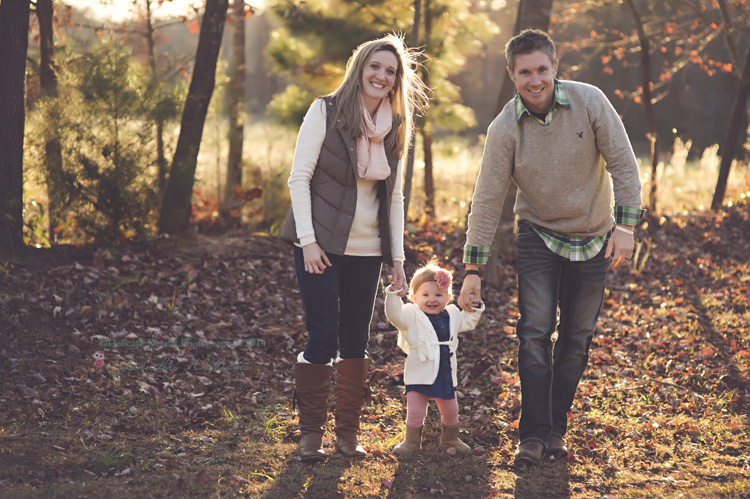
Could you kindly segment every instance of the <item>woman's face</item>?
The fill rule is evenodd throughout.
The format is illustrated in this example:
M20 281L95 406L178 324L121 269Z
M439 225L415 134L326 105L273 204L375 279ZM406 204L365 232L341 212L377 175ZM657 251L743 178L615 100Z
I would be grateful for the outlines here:
M382 98L388 95L395 83L398 69L398 61L396 55L388 50L381 50L372 54L362 71L361 94L369 111L373 111Z

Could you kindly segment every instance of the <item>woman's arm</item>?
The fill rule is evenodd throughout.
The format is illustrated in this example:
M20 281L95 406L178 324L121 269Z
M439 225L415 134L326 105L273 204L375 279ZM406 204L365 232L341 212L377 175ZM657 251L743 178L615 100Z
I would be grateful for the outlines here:
M291 173L288 180L297 234L301 246L305 246L316 242L312 218L310 183L316 167L326 132L326 114L325 100L317 99L310 107L302 123L297 139Z
M402 182L402 177L403 159L398 162L396 179L391 198L390 217L389 223L391 234L391 246L392 256L394 263L392 270L392 284L396 289L400 289L399 296L403 297L407 295L408 291L408 285L403 267L404 255L404 222L405 218L404 207L404 200Z

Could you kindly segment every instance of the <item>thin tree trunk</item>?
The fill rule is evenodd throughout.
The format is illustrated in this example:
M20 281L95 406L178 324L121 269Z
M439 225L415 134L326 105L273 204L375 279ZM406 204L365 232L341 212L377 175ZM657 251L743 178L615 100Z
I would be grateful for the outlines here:
M719 175L711 206L712 210L718 210L722 206L726 191L730 170L736 151L742 121L750 92L750 50L748 50L739 87L732 110L727 129L721 152L721 158Z
M244 0L234 0L233 9L233 25L234 29L232 49L231 80L229 86L229 147L226 179L224 193L221 204L221 215L226 220L231 220L231 208L238 198L236 189L242 185L242 163L244 134L245 72L246 65L245 48L245 9ZM239 223L239 218L234 221Z
M657 174L659 146L658 133L652 105L651 83L650 70L650 59L649 42L645 32L641 18L632 0L625 0L631 11L635 22L641 49L641 64L642 96L644 109L650 132L648 136L650 144L651 175L650 182L650 188L648 208L652 215L657 215Z
M166 186L167 167L164 146L164 121L158 112L155 117L156 128L155 134L157 149L157 184L159 195L162 195ZM145 0L146 12L147 36L149 63L151 74L151 82L150 86L152 91L156 89L159 85L159 76L157 70L157 63L155 49L155 30L153 24L151 4L153 0Z
M0 198L0 259L16 258L22 255L25 248L23 241L23 153L25 110L25 76L30 8L30 1L4 1L0 2L0 59L2 66L0 73L0 101L3 107L3 117L0 121Z
M425 123L421 130L423 143L424 165L425 165L424 178L425 204L424 210L426 215L430 217L435 217L435 194L433 168L432 146L433 138L432 127L430 123ZM422 78L427 83L428 78Z
M160 233L176 234L187 229L192 208L191 201L196 166L205 120L215 83L216 66L221 43L228 6L228 0L207 0L205 13L202 22L193 73L182 116L180 133L163 199L158 227Z
M725 26L724 30L725 34L725 39L730 56L735 67L735 74L739 77L741 77L740 58L739 52L736 46L733 34L736 29L733 25L731 16L730 15L725 0L717 0L722 18L724 22Z
M412 186L413 174L415 159L415 139L410 144L408 150L407 161L405 169L403 189L404 201L404 213L406 218L408 218L408 213ZM421 0L414 0L414 13L413 26L411 36L411 47L415 48L419 47L419 33L421 18ZM416 121L417 116L415 111L413 118Z
M433 130L428 118L422 128L424 163L424 182L425 204L425 214L431 217L435 217L435 203L434 180L432 146ZM432 34L432 15L430 3L431 0L425 0L425 7L424 11L425 27L424 38L426 41L425 45L429 45ZM430 74L425 66L422 72L422 80L429 89L430 83Z
M500 286L499 257L512 255L515 245L515 215L513 211L517 190L516 184L512 180L504 197L500 220L493 240L492 251L485 268L485 280L488 286L496 288ZM520 0L514 30L514 36L523 30L532 28L547 31L550 23L553 0ZM516 94L516 88L507 71L503 71L500 90L497 105L497 115L501 112L503 108Z
M48 116L53 120L59 116L60 110L58 99L58 84L54 61L54 41L53 18L54 12L52 0L36 0L36 12L39 24L40 36L40 85L42 94L51 100L49 112L58 116ZM45 137L44 160L46 172L46 182L48 201L48 240L52 246L59 240L59 233L56 229L61 226L59 209L64 205L59 195L60 191L57 185L62 175L62 152L59 138L53 133Z

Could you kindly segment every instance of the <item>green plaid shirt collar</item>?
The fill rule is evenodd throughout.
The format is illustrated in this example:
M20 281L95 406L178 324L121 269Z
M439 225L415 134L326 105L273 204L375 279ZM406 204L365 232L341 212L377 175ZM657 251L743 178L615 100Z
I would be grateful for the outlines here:
M538 118L528 110L520 96L520 94L516 94L515 100L516 116L518 122L522 118L523 114L527 114L531 120L541 125L546 126L550 124L555 111L558 105L568 108L570 108L570 104L566 90L563 84L559 80L555 79L555 96L553 104L546 116L544 120Z
M584 237L570 236L546 229L534 224L529 224L537 232L551 251L558 255L571 261L586 261L594 257L600 252L607 240L609 233L598 237ZM638 207L614 206L614 214L616 224L633 226L638 225L646 211ZM491 247L485 247L465 245L464 250L464 263L477 264L486 264L491 252Z

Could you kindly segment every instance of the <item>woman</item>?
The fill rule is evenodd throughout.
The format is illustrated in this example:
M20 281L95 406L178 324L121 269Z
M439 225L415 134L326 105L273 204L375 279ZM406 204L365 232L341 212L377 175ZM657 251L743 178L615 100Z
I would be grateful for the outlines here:
M333 93L312 102L299 131L289 184L292 205L282 232L282 239L294 244L295 269L305 310L308 339L304 352L299 354L295 366L295 387L302 437L300 448L300 459L316 461L327 457L321 446L327 411L333 364L336 358L336 450L348 457L364 457L367 453L356 440L365 392L369 359L366 354L373 308L383 262L391 266L393 286L405 294L408 287L403 268L403 228L402 161L413 133L413 113L427 108L426 88L413 70L416 55L394 34L359 45L348 62L343 80Z

